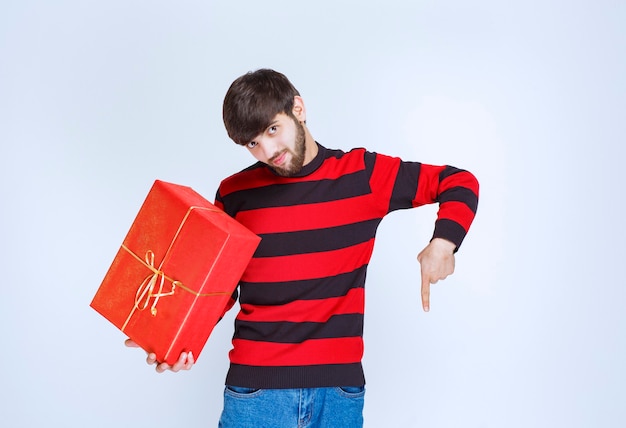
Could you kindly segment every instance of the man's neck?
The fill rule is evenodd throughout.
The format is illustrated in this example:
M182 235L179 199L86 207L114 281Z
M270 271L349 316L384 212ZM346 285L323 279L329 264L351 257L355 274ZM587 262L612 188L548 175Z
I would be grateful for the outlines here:
M317 156L318 152L318 147L316 142L310 133L308 129L305 124L303 124L305 131L305 155L303 165L307 165Z

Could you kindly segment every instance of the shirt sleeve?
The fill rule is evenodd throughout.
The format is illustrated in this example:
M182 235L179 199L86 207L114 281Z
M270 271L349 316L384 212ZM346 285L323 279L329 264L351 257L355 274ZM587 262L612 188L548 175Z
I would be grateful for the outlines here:
M432 238L441 238L454 242L457 251L468 232L477 210L479 187L476 177L468 171L447 165L439 166L420 163L403 161L397 158L391 158L379 155L377 161L391 164L395 161L397 167L394 182L389 201L389 212L399 209L411 208L428 204L439 203L439 208Z

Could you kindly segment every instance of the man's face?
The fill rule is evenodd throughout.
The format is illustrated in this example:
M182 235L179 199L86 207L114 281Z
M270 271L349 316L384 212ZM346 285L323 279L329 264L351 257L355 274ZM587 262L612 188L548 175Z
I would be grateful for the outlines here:
M297 121L294 117L281 113L274 117L274 119L267 128L252 141L245 145L255 158L271 167L278 174L282 176L289 177L298 173L302 168L304 164L306 144L305 143L305 131L303 125Z

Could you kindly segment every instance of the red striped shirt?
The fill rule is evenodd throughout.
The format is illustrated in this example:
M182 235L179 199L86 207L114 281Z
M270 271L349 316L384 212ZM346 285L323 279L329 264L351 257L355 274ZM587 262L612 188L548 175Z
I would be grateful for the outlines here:
M258 388L298 388L322 386L363 385L364 379L361 364L363 349L364 277L372 253L377 225L388 212L438 202L440 206L433 236L447 239L460 246L475 215L478 197L478 183L469 172L446 166L431 166L356 149L346 152L319 147L318 156L295 177L278 177L265 165L259 163L222 181L216 197L216 204L263 239L241 280L239 290L241 309L236 319L230 370L227 379L228 384Z

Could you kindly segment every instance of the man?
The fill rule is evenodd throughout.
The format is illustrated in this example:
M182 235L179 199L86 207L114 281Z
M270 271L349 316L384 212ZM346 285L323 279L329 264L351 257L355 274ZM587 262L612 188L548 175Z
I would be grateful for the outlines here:
M438 202L440 206L432 239L417 257L421 265L422 309L430 310L430 285L454 273L454 255L463 240L476 213L479 185L471 173L449 166L431 166L374 153L358 148L347 152L329 149L316 142L307 127L305 105L299 93L285 76L272 70L263 69L243 75L233 82L224 99L223 118L229 137L249 151L258 162L223 181L218 189L215 204L261 237L261 243L241 279L239 286L225 311L232 308L238 296L241 307L236 319L220 427L361 427L365 381L362 367L364 295L366 270L372 253L376 230L383 217L392 211ZM157 364L157 371L190 369L194 362L193 355L183 353L176 365ZM153 354L147 356L150 364L157 363Z

